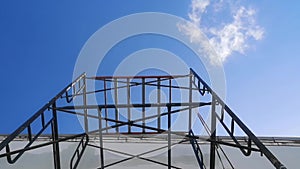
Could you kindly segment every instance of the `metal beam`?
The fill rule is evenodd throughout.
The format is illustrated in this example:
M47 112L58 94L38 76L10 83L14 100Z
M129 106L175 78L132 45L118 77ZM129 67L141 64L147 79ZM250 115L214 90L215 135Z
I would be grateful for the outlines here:
M55 108L56 106L56 102L54 102L52 106L54 109L52 111L53 115L52 132L53 141L57 141L58 139L58 128L57 117L57 113ZM53 145L53 151L54 165L55 169L61 169L60 162L60 155L59 146L59 142L54 142Z
M104 158L103 143L102 124L102 114L101 109L97 109L99 120L98 119L99 125L99 142L100 146L99 144L100 156L100 162L101 168L104 168Z
M216 114L215 110L216 102L214 96L212 98L211 116L211 134L210 139L212 140L210 144L210 169L215 169L215 159L216 143Z
M187 102L182 102L184 103L160 103L158 104L154 103L136 104L118 104L117 106L113 104L103 105L87 105L86 108L89 109L97 109L98 107L102 109L103 108L129 108L127 107L134 108L151 107L165 107L169 106L174 107L191 106L193 107L197 106L198 107L211 105L211 102L195 102L191 103ZM80 110L78 109L83 109L86 107L84 106L64 106L62 107L57 107L57 109L63 109L68 110L75 109Z

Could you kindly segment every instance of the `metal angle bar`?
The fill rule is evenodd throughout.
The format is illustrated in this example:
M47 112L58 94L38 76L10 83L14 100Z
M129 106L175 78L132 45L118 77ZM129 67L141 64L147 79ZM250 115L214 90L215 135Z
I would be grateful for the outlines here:
M207 167L204 164L203 155L200 147L197 141L197 136L196 138L192 130L190 130L188 136L190 140L190 144L191 144L193 149L196 156L196 158L200 167L200 169L203 169ZM200 152L200 156L199 158L199 154Z
M160 76L101 76L89 77L86 78L90 79L98 80L109 79L124 79L128 78L133 79L150 78L156 79L157 78L164 78L173 79L177 78L186 77L190 75L171 75L173 76L167 75L162 75Z
M114 165L127 161L134 158L135 157L130 157L125 159L124 159L110 164L106 165L102 168L103 167L100 168L96 168L98 169L102 169L107 168Z
M142 119L139 119L132 121L129 122L117 121L113 119L106 118L102 118L102 120L110 121L120 123L122 124L117 124L119 127L124 125L128 125L128 124L139 127L143 127L143 126L138 124L133 124L140 121L142 121ZM84 116L84 114L82 113L75 112L67 110L59 109L57 110L60 111L65 112L67 113L79 115ZM165 130L155 128L146 126L144 126L146 129L155 130L160 132L164 132ZM100 117L93 115L88 115L89 119L90 118L98 119ZM108 127L101 129L103 130L107 130L116 127L115 125L113 126ZM93 130L88 133L91 134L96 132L99 130ZM154 115L154 117L150 116L152 118L148 118L148 117L145 119L150 119L155 118L159 115ZM175 113L179 111L177 110L173 111L170 113ZM167 112L160 115L161 116L167 115ZM185 108L180 111L183 111L189 108Z
M212 141L210 145L210 169L215 169L215 156L216 142L215 144L216 138L216 114L215 110L216 102L214 95L212 98L211 118L211 133L210 138Z
M136 104L118 104L117 106L113 104L105 105L87 105L86 107L84 106L68 106L58 107L56 108L60 110L65 109L65 110L72 109L85 109L83 108L92 109L97 109L98 107L102 109L103 108L127 108L129 107L134 108L151 107L166 107L170 106L173 107L190 106L194 107L195 106L199 107L204 106L211 105L211 102L194 102L192 103L186 102L182 103L162 103L158 104L154 103Z
M82 113L77 112L73 111L69 111L71 110L69 109L58 108L55 110L67 113L79 115L84 116L84 114ZM146 117L146 120L158 117L160 117L168 114L167 113L166 111L165 113L163 113L159 115L155 115ZM203 106L210 105L210 103L200 103L198 104L193 104L192 108L195 108ZM189 107L187 108L185 108L172 111L171 113L175 113L189 109ZM94 118L96 119L99 117L92 115L87 114L89 115L86 115L90 118ZM143 119L137 119L139 121ZM133 122L137 122L135 119Z
M59 140L58 139L58 124L57 113L55 108L56 106L56 102L54 102L52 106L53 107L52 111L53 117L53 123L51 123L52 129L53 139L52 137L53 141ZM53 151L54 165L55 169L61 169L60 157L59 142L55 142L54 144L53 142Z
M227 161L230 165L232 169L234 169L234 167L229 158L221 146L222 145L218 145L218 146L223 154Z
M106 105L107 107L107 96L106 85L106 81L103 81L104 89L104 102L105 108L104 106L105 112L105 117L108 118L108 111ZM108 123L106 120L105 126L108 127ZM106 133L108 133L108 130L106 130Z
M209 135L211 135L211 132L208 126L203 118L199 112L198 111L197 115L200 120L200 121L204 127L206 131L208 134Z
M168 117L167 115L168 119L168 169L171 169L172 162L171 161L171 157L172 159L171 154L172 156L171 149L171 111L172 107L170 106L167 107L168 111ZM172 99L172 88L169 88L169 102L171 105ZM171 80L169 80L169 84L171 87Z
M126 79L127 85L127 104L130 105L131 100L131 96L130 83L130 79L128 78ZM127 109L127 117L129 123L131 119L131 110L129 106ZM132 126L128 125L128 133L131 133L131 127Z
M199 89L201 88L197 86L199 85L195 83L197 82L193 81L194 86L198 88L196 88L196 91L197 89L202 96L206 93L204 92L209 92L209 90L204 88L205 89ZM195 89L194 88L194 90L195 90Z
M169 87L173 88L184 89L190 89L189 87L185 87L172 85L171 86L169 85L165 85L161 84L161 87L165 87L169 88ZM151 84L156 82L159 80L152 80L154 81L149 81L146 83L145 84L145 85L150 86L157 86L157 84ZM131 82L135 84L131 86L134 86L142 85L142 83L136 82L135 82ZM163 82L162 81L170 80L168 79L163 79L159 81ZM193 90L198 90L197 88L193 88ZM123 83L125 83L124 81Z
M221 160L218 150L218 148L220 149L223 154L230 165L232 169L234 169L233 165L230 160L228 156L226 154L221 146L222 145L217 144L216 147L217 145L217 150L218 156L220 159ZM200 119L201 122L205 129L209 136L210 134L211 136L211 132L208 126L203 118L199 112L197 114L199 119Z
M127 84L126 83L126 81L120 80L116 80L117 79L118 79L117 77L116 79L104 79L103 81L113 82L115 80L118 82L119 83ZM133 81L129 83L132 85L130 86L135 86L140 85L143 83ZM157 80L150 80L152 81L148 81L147 84L149 84L157 82ZM170 79L168 78L165 78L161 79L161 81L165 81ZM121 78L124 79L131 79L134 80L132 78ZM148 77L147 79L149 79Z
M103 167L106 168L120 163L136 158L147 161L158 164L165 166L169 166L167 164L157 161L149 159L142 157L131 156L131 157L126 158L122 160L109 164ZM173 166L171 166L171 168L180 169L181 169L181 168Z
M300 147L299 138L295 137L258 137L263 143L264 145L269 146L274 146L293 147ZM229 143L234 143L231 137L229 136L217 136L216 141L221 141ZM51 136L48 134L41 134L37 139L36 141L47 141L51 140ZM26 134L20 134L14 141L18 142L23 141L27 141L28 139ZM197 136L197 139L201 141L199 144L206 144L210 142L207 142L209 138L205 136ZM245 142L244 146L247 142L247 138L249 137L241 136L236 136L237 140L240 142L244 141ZM60 134L59 136L60 140L62 138L71 136L77 134L75 133L71 134ZM108 133L104 135L110 137L111 135L111 139L113 139L115 134L116 135L120 136L119 135L114 133ZM0 134L0 140L4 140L8 135L6 135ZM184 134L186 133L178 132L173 132L171 133L177 135ZM97 135L95 134L90 134L89 137L95 139ZM138 135L140 133L120 133L125 135L128 134ZM67 142L72 142L79 141L76 138L72 140L67 140ZM154 134L158 134L156 133L149 133L149 135ZM255 146L253 142L251 143ZM251 150L254 151L254 149ZM32 135L35 136L37 135Z
M213 141L213 140L208 139L205 141L214 142L217 144L225 145L227 146L234 147L242 149L248 149L252 151L261 152L261 150L256 148L250 147L252 148L250 148L246 146L234 144L227 142L217 140Z
M118 104L118 85L116 79L113 80L115 80L114 83L114 87L115 87L114 91L114 95L115 107L115 120L118 120L119 119L118 114L119 116L118 107L119 109ZM117 133L119 132L119 128L117 127L115 128ZM115 124L117 124L116 122Z
M139 155L134 155L127 153L111 149L107 148L102 148L105 150L124 155L131 156L131 157L115 162L110 164L106 166L103 167L106 168L106 167L121 163L122 162L127 161L134 158L138 158L140 159L149 161L154 163L159 164L166 166L168 166L167 164L163 163L153 160L152 160L142 157L141 156L155 152L168 147L169 146L164 146L157 148L143 153L137 154ZM185 139L177 143L173 143L172 146L183 143L184 142L189 141ZM87 144L92 147L99 148L98 146L90 144ZM170 167L174 168L178 168L179 169L178 167L172 166Z
M171 108L169 105L168 110L168 168L171 169L171 112L170 114L171 110Z
M131 157L115 162L104 167L106 167L111 166L122 162L127 161L131 159L136 158L144 160L158 164L166 166L168 166L167 164L153 160L142 157L140 156L154 152L160 150L164 148L166 148L166 146L162 146L164 147L157 148L157 149L146 152L136 155L131 155L131 154L118 151L110 149L105 148L105 150L111 151L117 153L123 154L124 155L131 156ZM173 168L180 169L179 167L171 166ZM91 145L89 145L95 147L97 146Z
M83 95L79 93L84 89L82 88L86 87L83 85L78 89L79 90L74 92L76 93L69 95L67 90L65 93L65 96L60 97L62 98L66 98L67 103L71 103L73 99L77 96L81 95ZM75 90L74 87L73 89Z
M219 160L221 163L223 169L225 169L225 167L219 152L218 149L216 149L217 155L219 159Z
M273 165L275 168L280 169L286 169L286 167L268 150L262 143L251 131L233 112L222 100L222 99L218 97L218 96L206 83L206 82L201 79L193 69L190 69L191 73L208 89L212 96L213 95L215 97L219 104L224 105L225 105L224 108L225 110L231 117L248 136L255 144L268 159Z
M162 165L167 166L169 166L167 164L153 160L141 157L139 158L150 162L151 162ZM181 168L174 166L171 165L170 168L181 169Z
M74 111L62 109L55 109L59 112L61 112L71 114L77 115L84 116L84 113L82 113ZM87 117L90 118L98 119L98 116L89 114L88 113Z
M86 133L87 133L89 129L87 128L89 128L88 123L88 119L87 117L88 113L88 109L86 108L87 106L87 98L86 91L87 89L86 80L84 76L83 80L84 78L84 82L83 87L84 85L83 92L83 104L85 108L84 109L84 128Z
M192 103L193 102L193 98L192 93L193 95L192 86L192 77L190 74L189 78L190 82L189 83L189 103ZM191 105L189 109L189 114L188 119L189 117L188 122L188 130L190 131L192 128L192 110Z
M45 125L45 120L44 113L41 114L41 120L42 126L44 129Z
M146 96L146 92L145 94L146 91L145 86L145 78L142 78L142 105L145 105L146 99L145 101L146 97L145 99ZM142 117L144 120L146 116L145 107L142 107ZM143 120L142 123L143 126L145 126L145 122L147 121ZM145 133L145 128L142 128L142 132Z
M142 121L145 119L146 120L158 117L158 115L152 115L154 116L149 116L144 118L131 121L132 125L137 122ZM78 113L66 110L60 108L57 110L73 114L82 115L83 115L82 113ZM185 108L174 110L170 112L171 114L176 113L189 109L189 107ZM118 127L128 124L125 122L121 124L119 124L105 128L106 130L111 128ZM168 112L164 112L166 113L163 113L159 115L160 117L163 116L168 115ZM88 117L95 118L97 119L98 117L97 116L89 115L88 116ZM93 133L98 131L99 130L95 130L88 133ZM191 108L195 108L200 106L194 106ZM104 120L106 119L104 118L103 118ZM206 105L205 103L204 105ZM110 120L112 120L111 118Z
M230 132L230 130L226 125L224 122L225 121L220 120L221 118L217 115L215 116L218 118L220 122L223 126L224 128L230 136L237 146L241 146L241 145L237 139L235 137L233 133L233 129L232 128ZM248 147L245 149L249 151L246 152L244 148L240 148L240 149L245 156L249 156L251 153L251 144L252 146L251 141L251 140L249 137L248 140L250 140L250 145L248 142Z
M32 140L32 135L31 126L30 124L27 128L28 134L28 138L31 143Z
M84 85L81 86L80 83L83 78L84 80L86 76L85 73L81 75L80 78L76 79L72 84L69 84L71 85L67 87L65 91L65 96L61 95L60 98L66 98L66 102L69 103L73 100L73 98L77 96L78 95L82 95L80 94L79 94L82 89L83 89ZM69 95L68 93L70 89L73 89L73 94L71 94ZM77 92L76 91L76 84L79 84L79 88ZM71 99L68 98L71 97Z
M115 87L113 87L111 88L101 89L93 91L90 91L86 93L88 94L92 94L105 91L105 90L107 91L111 90L115 90ZM146 83L145 84L145 85L150 86L156 86L156 84L151 84L157 82L157 80L152 80L154 81L149 81ZM130 87L133 87L138 86L143 84L139 82L138 82L130 82L131 86L130 84ZM124 86L119 86L118 89L125 88L128 86L126 85L122 85ZM127 83L124 81L116 81L119 83ZM171 86L174 88L182 88L179 86ZM103 80L104 82L108 81L113 82L112 80ZM165 81L170 79L163 79L159 81ZM167 85L163 85L163 87L170 87ZM199 90L196 88L192 89L195 90Z
M7 156L7 161L11 164L15 163L24 153L26 148L30 147L35 140L42 134L45 129L49 127L50 123L51 125L53 121L53 118L51 118L46 124L43 129L40 130L34 137L23 149L24 151L20 151L18 155L13 158L15 159L11 159L11 157L9 156ZM9 145L9 143L6 147L6 153L10 153L11 149L10 151Z
M160 129L148 126L146 126L138 124L134 124L134 122L130 121L128 122L117 120L107 118L103 118L101 117L102 120L109 121L122 124L123 125L127 125L131 126L130 125L138 127L147 129L152 130L158 131L160 133L165 132L165 130ZM61 111L73 114L84 116L84 114L66 110L58 110ZM88 117L96 119L99 119L99 116L92 115L88 115ZM102 131L107 130L115 127L112 126L111 127L107 127L100 130ZM95 131L87 132L90 134L95 132L99 130L93 130ZM119 124L116 125L120 126Z
M101 109L96 109L98 110L97 113L98 111L99 121L98 119L99 125L99 142L100 146L99 144L100 150L100 158L101 168L104 168L104 159L103 144L103 140L102 133L103 135L102 130L103 132L102 127L102 114Z
M100 89L93 91L87 91L86 94L93 94L106 91L114 90L116 88L108 88L106 89ZM172 88L179 89L185 89L189 90L189 87L173 86L171 86ZM130 82L133 83L137 83L139 84L130 85L130 87L134 87L140 85L141 85L141 83L135 82ZM146 85L149 86L158 86L155 84L151 84L147 82ZM128 86L123 85L125 86L119 86L118 89L126 88ZM74 96L78 96L82 95L80 92L79 94L73 95L69 95L69 97ZM161 87L166 87L166 88L170 86L167 85L161 85ZM198 91L200 89L196 88L192 88L192 90L194 90ZM60 97L63 98L65 98L65 96Z
M190 108L188 107L186 108L178 109L176 110L172 110L170 113L172 114L177 113L182 111L187 110ZM158 115L152 115L154 116L150 116L146 117L145 120L152 119L158 117ZM130 121L133 123L139 122L143 120L145 119L138 119L136 120ZM113 128L117 126L119 127L125 125L123 124L117 124L119 125L111 126L108 128ZM163 116L168 115L168 112L164 112L166 113L163 113L159 116ZM97 132L99 130L95 130L90 132L89 133ZM195 106L192 108L196 108L200 106Z
M108 89L103 89L92 91L87 92L87 94L92 94L105 91L105 90L109 91L107 90L114 90L114 88L106 88ZM157 82L157 80L152 80L154 81L148 81L146 84L146 85L151 86L156 86L156 84L151 84ZM130 82L132 85L129 86L132 87L137 86L142 84L138 82ZM172 86L171 87L174 88L185 89L189 89L188 87ZM105 82L108 81L113 82L113 80L101 79ZM119 83L127 83L124 81L119 81L121 80L117 81ZM119 88L124 88L127 86L123 85L125 86L120 86L117 88L121 89ZM168 78L166 79L161 79L160 81L170 80ZM162 87L169 87L168 85L162 85ZM192 88L192 90L198 90L198 88ZM186 75L185 77L187 77ZM80 93L79 95L81 95Z
M89 139L88 135L83 135L73 155L71 158L70 163L70 169L76 169L78 165L85 150L87 146ZM76 159L74 166L73 164L73 160L75 159L76 156L77 157L77 161ZM79 150L81 147L81 151ZM85 138L85 143L84 141Z
M161 82L159 77L157 80L157 103L160 104L161 104L161 86L160 88ZM161 107L159 106L157 106L157 116L158 114L157 123L157 128L160 129L161 129L161 116L160 118L161 111Z
M137 156L140 156L155 152L156 151L167 148L169 146L167 145L168 146L164 146L148 151L140 154ZM181 144L190 140L185 138L184 139L176 143L171 143L171 147L175 145Z
M126 85L120 86L119 85L118 89L125 88L127 87L127 84L126 83L128 82L124 81L119 81L115 79L116 80L102 80L105 82L107 81L112 82L117 81L118 83L122 83L126 84ZM115 90L115 87L110 88L102 89L101 89L93 91L88 92L91 93L95 93L102 92L106 90L108 91L111 90ZM138 86L143 84L139 82L130 82L131 86L130 84L129 87L133 87ZM146 83L144 84L152 86L156 86L155 84L151 84L157 82L157 80L152 80L154 81L149 81ZM161 81L170 80L168 79L162 79Z
M168 114L168 112L164 112L166 113L163 113L159 115L155 115L144 118L146 119L150 119L159 117L164 116ZM66 112L68 113L80 115L82 116L84 114L80 113L79 113L67 110L61 109L57 109L60 111ZM185 108L184 108L176 110L171 111L171 114L175 113L189 109L189 107ZM142 119L136 119L138 120L134 120L130 122L132 124L136 123L137 122L144 120ZM117 124L117 126L121 126L129 124L127 123L129 122L122 122L122 124ZM97 119L98 118L97 116L89 115L88 116L88 117ZM106 127L105 129L107 130L108 129L116 127L116 125L114 126ZM116 121L112 119L108 119L102 118L104 120L108 120L116 122ZM99 130L95 130L88 133L93 133L98 131ZM200 106L194 106L191 108L196 108ZM150 128L153 129L155 128Z
M3 141L0 144L0 151L5 147L7 146L9 142L10 142L21 133L26 128L51 106L57 99L61 98L61 97L65 92L66 91L70 89L72 85L73 85L78 82L81 78L85 77L85 73L84 73L81 75L75 80L62 90L46 104L40 109L32 116L26 121L17 129Z
M161 133L161 132L165 132L165 130L160 129L144 125L136 124L130 121L131 122L126 122L112 119L106 118L101 118L104 120L110 121L112 122L119 123L123 125L131 125L137 127L139 127L145 129L153 130L157 131ZM106 130L105 128L101 130Z
M176 89L185 89L189 90L191 88L187 87L184 87L172 85L172 86L160 84L162 85L159 86L169 88L170 87ZM148 83L145 85L150 86L157 86L157 84L148 84ZM193 90L197 90L199 89L193 88L191 89Z
M0 157L1 158L12 155L19 153L23 151L25 152L31 150L32 150L43 147L47 146L52 145L55 143L62 142L73 139L80 137L81 137L86 134L84 132L83 134L79 134L70 136L56 140L57 141L51 141L46 143L38 144L40 145L35 145L30 147L26 147L21 149L12 151L7 153L1 154Z

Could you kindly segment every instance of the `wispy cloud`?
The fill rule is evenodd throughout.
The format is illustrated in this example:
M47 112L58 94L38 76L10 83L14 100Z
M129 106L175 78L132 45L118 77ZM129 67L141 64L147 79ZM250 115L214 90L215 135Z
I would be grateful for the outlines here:
M222 1L212 3L208 0L192 0L191 9L188 15L190 22L182 23L178 25L179 30L189 37L192 43L197 43L201 46L201 31L208 35L211 46L213 46L215 51L216 51L217 55L208 55L210 60L212 64L216 65L221 64L234 52L238 52L244 54L246 49L248 48L248 43L249 39L260 40L263 38L264 33L264 29L256 23L256 10L250 7L238 6L229 9L230 16L230 21L228 22L228 18L224 18L224 16L218 16L221 18L226 19L227 22L223 21L218 23L210 24L202 24L202 17L210 15L216 16L216 13L222 9L222 5L224 5L224 1L220 0ZM214 10L207 11L209 6L213 6Z
M202 14L203 13L204 13L207 7L210 3L210 1L208 0L192 0L191 8L191 12L188 14L189 18L194 24L199 25L200 23L201 18Z

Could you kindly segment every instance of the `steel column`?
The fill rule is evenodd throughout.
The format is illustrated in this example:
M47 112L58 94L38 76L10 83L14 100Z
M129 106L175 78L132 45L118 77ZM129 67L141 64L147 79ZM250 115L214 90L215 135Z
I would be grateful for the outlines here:
M56 108L56 104L55 101L52 105L53 109L52 110L53 119L52 126L52 137L53 141L57 141L59 139L58 136L58 128L57 115ZM60 162L60 155L59 146L59 142L54 142L53 145L53 152L54 164L54 168L57 169L61 169Z
M103 86L104 84L103 88L104 92L104 98L105 112L105 118L108 118L108 111L106 105L107 107L107 98L106 83L106 79L103 80ZM107 127L108 128L108 121L106 121L105 123L106 129ZM107 128L106 132L107 134L108 132L108 130Z
M211 115L211 133L210 140L211 138L210 149L210 169L215 169L215 159L216 143L216 113L215 108L216 104L216 100L213 94L212 98Z
M131 79L127 78L127 105L130 105L131 100L130 85L130 80ZM128 124L130 122L131 118L131 109L129 106L127 109L127 114ZM132 126L128 125L128 133L131 133L131 127Z
M99 145L100 153L100 157L101 169L104 169L104 156L103 147L103 143L102 128L102 114L101 109L98 108L97 111L98 109L99 124L99 141L100 147Z
M193 99L192 101L192 92L193 94L192 87L192 74L190 74L189 79L189 103L192 103ZM188 124L188 130L189 132L192 128L192 108L190 104L189 109L189 115L188 113L189 118L188 121L189 119Z
M171 153L171 106L169 106L167 107L168 109L168 169L171 169L172 164L171 163L171 158L172 160ZM171 105L172 99L172 93L171 82L171 78L169 81L169 87L170 85L169 92L169 104Z
M157 78L157 103L160 104L161 102L161 85L160 87L161 81L160 83L161 79L159 78ZM161 108L159 105L157 108L158 119L157 117L157 128L160 129L161 129L161 115L160 117L161 112Z
M116 106L115 111L115 120L117 120L117 122L119 118L118 107L118 87L117 78L115 78L114 81L114 87L115 91L114 92L115 106ZM116 132L119 133L119 127L116 127ZM116 123L115 123L116 125L118 124Z
M171 169L171 106L169 106L167 107L168 111L168 169Z
M87 85L86 81L86 77L85 76L83 80L84 80L83 95L83 105L85 106L84 111L84 125L85 133L88 133L88 116L87 118L88 114L88 111L86 107L87 105L87 99L86 90L87 92L86 85L87 87L86 83Z
M146 93L145 88L145 78L142 78L142 104L145 105L145 96L146 98L145 94L146 96L145 91ZM145 126L146 120L145 122L145 116L146 118L145 113L145 106L143 106L142 109L142 117L144 120L142 121L142 125ZM145 133L145 128L144 129L143 127L142 132Z

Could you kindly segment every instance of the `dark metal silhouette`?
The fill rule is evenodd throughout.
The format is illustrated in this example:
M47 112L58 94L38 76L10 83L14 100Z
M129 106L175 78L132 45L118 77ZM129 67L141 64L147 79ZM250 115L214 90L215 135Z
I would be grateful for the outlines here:
M4 154L0 154L0 158L6 157L9 164L13 164L27 151L50 145L53 147L53 160L55 169L61 169L60 154L59 143L71 140L77 140L78 144L70 161L70 169L76 169L87 146L99 149L100 153L100 168L102 169L136 158L171 168L181 168L172 165L172 146L177 144L190 143L192 146L200 169L208 168L215 169L216 155L222 161L219 150L222 152L232 168L234 168L228 157L221 147L223 145L238 148L245 156L249 156L253 152L258 152L264 155L272 164L277 169L285 169L284 165L269 151L263 143L264 139L256 137L236 115L208 85L191 69L189 75L139 76L107 76L87 77L83 74L65 88L16 130L2 141L0 145L0 151L5 148L6 152ZM160 148L145 152L138 155L132 155L128 153L108 148L103 146L103 142L107 136L121 135L119 134L143 138L153 135L161 134L165 140L167 145ZM76 115L83 118L83 132L78 134L66 135L59 133L58 126L59 124L58 113L66 113ZM192 115L194 111L198 112L199 120L210 136L195 136L192 130L193 126ZM174 123L174 116L180 113L187 113L186 128L179 131L172 131L172 126ZM142 156L162 149L166 149L168 162L167 164L143 157ZM104 151L110 151L129 156L128 158L109 164L105 163ZM205 142L210 144L210 151L209 164L205 164L201 150L198 141ZM21 136L29 141L24 148L16 150L10 150L10 143ZM211 112L210 127L206 124L199 111L201 107L209 107ZM218 136L216 124L220 124L228 136ZM89 128L90 119L98 120L98 129L93 129ZM154 91L156 96L156 103L150 103L148 97L150 91ZM36 132L32 132L32 124L38 121L41 125L41 129ZM96 95L98 100L102 104L91 104L89 101L92 95ZM89 143L89 137L97 137L99 140L99 145ZM38 141L40 137L45 137L49 138L47 142L33 145L33 143ZM244 137L236 136L235 132L238 127L243 133ZM89 90L88 85L88 81L95 84L96 89ZM133 113L138 110L141 115L140 118L133 117ZM156 114L147 114L149 108L155 109ZM50 129L50 135L43 133L47 128ZM148 120L153 120L155 125L147 123ZM184 85L180 85L177 81L185 81ZM188 94L182 95L177 91L183 91ZM298 140L289 140L292 142L298 144ZM165 101L162 97L162 93L165 93ZM201 98L195 101L194 97ZM229 120L230 126L225 122ZM119 94L123 91L123 95ZM13 159L11 155L15 155ZM180 139L175 139L180 136Z

